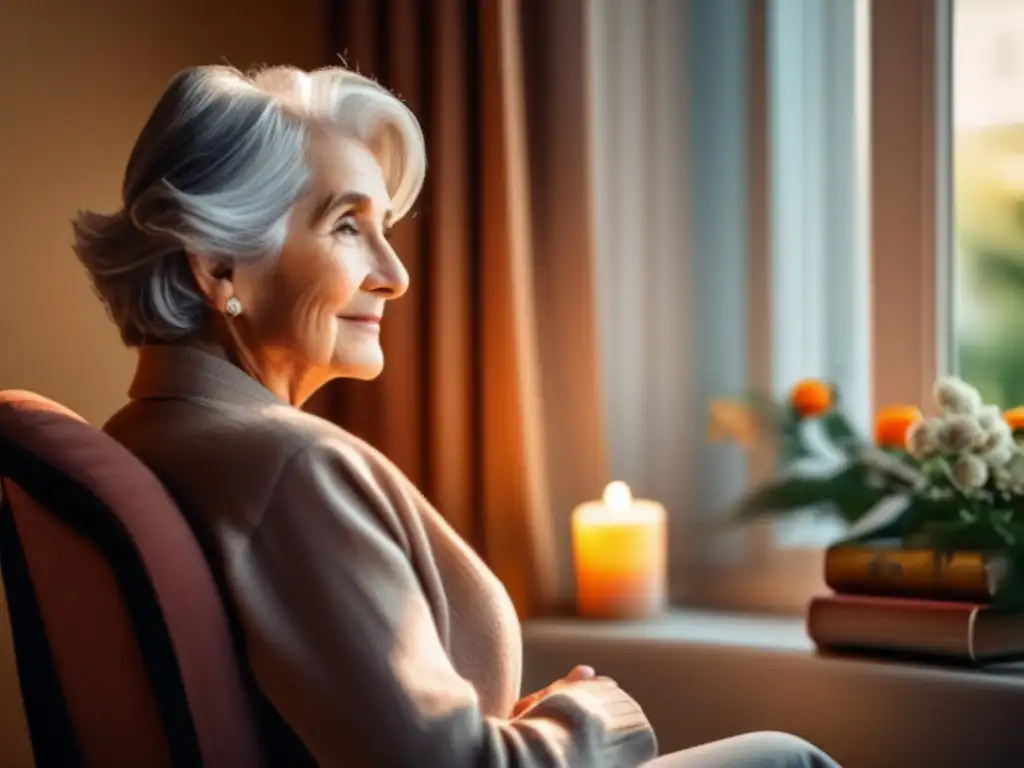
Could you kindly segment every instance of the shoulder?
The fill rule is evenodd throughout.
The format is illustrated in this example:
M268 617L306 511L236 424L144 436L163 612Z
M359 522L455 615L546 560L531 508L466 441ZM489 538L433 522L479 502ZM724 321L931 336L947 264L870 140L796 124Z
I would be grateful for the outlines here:
M356 488L369 503L380 503L396 494L403 494L411 490L411 485L402 471L374 447L350 432L322 418L288 406L271 409L259 419L259 425L253 425L254 440L271 442L287 456L280 478L281 482L298 482L300 478L315 479L331 478L334 482L344 482Z
M380 511L390 508L395 497L416 493L399 469L364 441L329 421L287 405L243 406L207 400L136 400L114 415L103 428L157 473L177 497L193 506L208 508L219 502L218 517L227 509L237 509L253 527L267 514L276 514L275 509L304 503L311 508L320 505L368 506Z
M207 400L157 399L133 401L111 417L103 429L120 441L129 442L142 449L158 446L176 446L206 453L214 453L224 458L241 457L248 461L257 460L260 466L267 461L281 465L293 454L319 446L342 446L362 443L357 438L331 422L288 405L241 405Z
M302 414L302 418L289 422L288 443L291 449L279 473L264 517L295 522L312 519L318 515L345 519L358 526L381 527L404 545L411 527L416 528L423 500L419 492L399 469L373 447L345 430L325 422L327 428L320 429L316 423L306 423L309 414Z

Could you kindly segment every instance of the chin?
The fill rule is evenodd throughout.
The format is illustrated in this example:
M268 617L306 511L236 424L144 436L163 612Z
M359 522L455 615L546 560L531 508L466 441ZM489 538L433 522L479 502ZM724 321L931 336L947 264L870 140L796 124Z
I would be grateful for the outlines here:
M346 376L350 378L367 381L377 378L383 372L383 363L376 365L369 365L360 367L356 369L351 373Z
M372 380L376 378L382 373L384 366L383 355L379 354L373 355L347 356L343 359L337 360L333 366L339 377L360 380Z

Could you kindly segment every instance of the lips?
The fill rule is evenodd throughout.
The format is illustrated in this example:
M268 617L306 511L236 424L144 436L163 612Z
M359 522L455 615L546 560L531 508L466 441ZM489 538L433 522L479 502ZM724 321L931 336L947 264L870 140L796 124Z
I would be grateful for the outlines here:
M376 315L348 315L346 316L340 316L339 319L345 321L346 327L352 330L376 335L380 333L381 329L381 317Z
M366 324L379 324L381 321L381 317L374 315L350 315L346 316L340 316L340 319Z

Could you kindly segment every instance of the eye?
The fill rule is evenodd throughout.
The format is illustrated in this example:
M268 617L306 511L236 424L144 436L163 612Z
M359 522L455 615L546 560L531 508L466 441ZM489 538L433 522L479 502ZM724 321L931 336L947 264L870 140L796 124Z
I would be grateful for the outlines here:
M346 235L351 236L356 236L360 234L357 220L355 216L351 214L346 214L338 220L332 232L334 234Z

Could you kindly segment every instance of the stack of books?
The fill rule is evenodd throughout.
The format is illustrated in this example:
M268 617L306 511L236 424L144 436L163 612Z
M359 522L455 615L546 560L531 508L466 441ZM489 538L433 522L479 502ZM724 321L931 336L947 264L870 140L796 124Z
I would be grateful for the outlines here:
M1008 565L1001 556L967 551L944 556L928 549L900 549L898 543L881 541L870 544L838 544L828 549L825 558L825 581L833 594L812 599L806 623L810 637L822 652L856 652L893 657L912 657L975 665L1024 661L1024 613L994 609L990 605L992 595L1008 572Z

